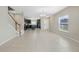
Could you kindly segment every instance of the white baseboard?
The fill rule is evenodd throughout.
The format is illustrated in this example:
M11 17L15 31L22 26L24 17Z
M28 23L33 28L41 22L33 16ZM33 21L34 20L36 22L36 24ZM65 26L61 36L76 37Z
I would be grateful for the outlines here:
M12 35L9 39L7 39L4 41L0 43L0 46L12 39L16 37L17 37L17 33L16 35Z
M17 34L19 33L16 33L13 35L8 39L7 39L4 41L0 43L0 46L12 39L20 35ZM22 36L24 34L24 30L22 30L21 33Z
M7 42L8 41L18 36L18 35L14 28L9 24L10 29L12 29L14 33L10 35L8 39L7 38L3 41L0 43L0 46ZM6 34L6 33L5 32L5 34Z
M74 38L69 37L67 36L66 38L70 39L78 43L79 43L79 41Z

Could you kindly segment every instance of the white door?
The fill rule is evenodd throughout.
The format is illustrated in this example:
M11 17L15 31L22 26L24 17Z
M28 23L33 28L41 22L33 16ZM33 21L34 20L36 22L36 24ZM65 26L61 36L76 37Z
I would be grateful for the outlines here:
M49 19L45 18L46 19L41 19L41 29L44 30L48 31L49 29Z

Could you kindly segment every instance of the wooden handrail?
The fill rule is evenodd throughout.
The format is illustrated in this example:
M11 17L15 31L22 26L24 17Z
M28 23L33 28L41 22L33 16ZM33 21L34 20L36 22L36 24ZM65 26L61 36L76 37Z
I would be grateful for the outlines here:
M9 15L15 23L15 28L17 31L17 25L19 25L19 36L21 36L21 25L19 24L18 23L8 11L8 13Z
M16 24L21 25L19 24L18 23L12 16L8 11L9 16L13 19L13 20Z

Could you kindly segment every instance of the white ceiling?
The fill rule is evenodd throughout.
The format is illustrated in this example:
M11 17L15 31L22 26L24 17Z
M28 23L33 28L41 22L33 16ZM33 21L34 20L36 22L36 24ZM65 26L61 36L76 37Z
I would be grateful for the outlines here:
M37 18L50 16L58 12L67 7L68 6L10 6L13 7L16 11L20 11L24 13L25 18L37 19L35 18Z

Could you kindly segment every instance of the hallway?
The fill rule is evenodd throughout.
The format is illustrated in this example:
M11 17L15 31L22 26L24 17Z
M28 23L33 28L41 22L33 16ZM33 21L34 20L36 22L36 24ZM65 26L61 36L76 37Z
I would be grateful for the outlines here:
M7 42L1 46L0 47L0 51L3 52L1 51L8 52L25 52L23 51L28 52L70 52L75 51L75 52L79 51L79 43L73 41L69 39L64 39L66 38L60 37L60 36L53 33L44 31L36 30L29 30L31 31L27 31L24 33L25 34L21 36L23 37L17 37Z

